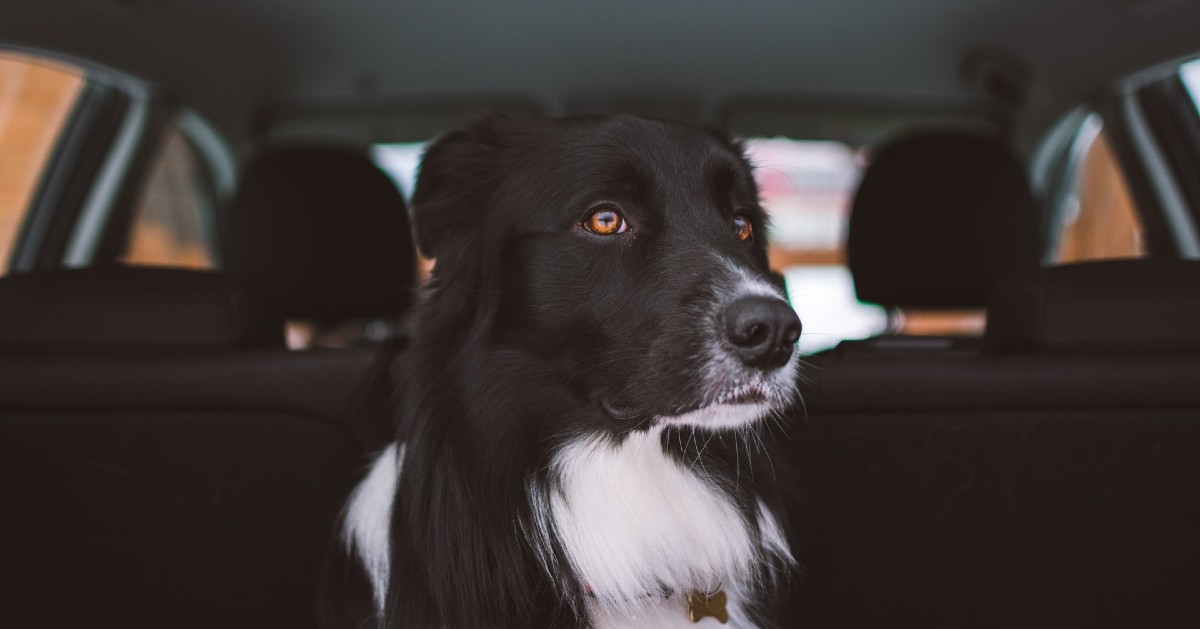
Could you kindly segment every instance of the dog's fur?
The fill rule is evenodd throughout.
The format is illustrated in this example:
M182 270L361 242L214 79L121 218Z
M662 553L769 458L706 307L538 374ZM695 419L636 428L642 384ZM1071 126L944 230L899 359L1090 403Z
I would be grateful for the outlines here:
M731 301L751 294L782 300L782 290L769 279L764 239L766 227L751 169L739 145L715 130L628 117L541 119L488 116L433 143L424 156L413 208L420 248L437 261L433 276L411 319L411 344L400 359L401 395L397 442L381 454L349 503L333 578L330 624L346 627L465 627L690 626L683 600L688 591L725 590L733 626L768 626L771 598L794 565L784 522L786 474L766 432L795 395L796 357L778 369L750 369L732 355L722 334L721 314ZM601 237L580 227L597 203L616 204L629 222L625 233ZM735 213L749 217L757 237L743 243L733 225Z

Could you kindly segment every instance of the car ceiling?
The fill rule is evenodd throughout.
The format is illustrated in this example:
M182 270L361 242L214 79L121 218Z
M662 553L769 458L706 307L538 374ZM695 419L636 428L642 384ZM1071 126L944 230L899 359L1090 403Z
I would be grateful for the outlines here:
M1026 119L1041 120L1138 69L1200 51L1200 3L1181 0L873 0L736 2L731 0L566 2L551 0L495 1L247 0L6 0L0 12L0 43L87 59L150 80L207 117L231 138L244 138L263 113L316 104L332 107L507 95L528 99L553 114L605 107L604 94L629 99L685 101L702 118L718 103L754 99L756 94L842 102L971 102L986 99L964 79L964 59L981 45L1029 72Z

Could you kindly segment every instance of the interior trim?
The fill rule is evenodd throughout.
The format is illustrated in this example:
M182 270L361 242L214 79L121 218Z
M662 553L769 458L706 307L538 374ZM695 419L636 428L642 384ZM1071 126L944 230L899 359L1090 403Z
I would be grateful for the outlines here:
M138 148L147 132L149 120L149 105L145 94L130 94L130 106L125 115L118 134L83 206L63 257L65 266L80 267L88 266L93 260L122 184L126 181L132 163Z
M1134 94L1128 94L1121 97L1121 110L1125 119L1130 139L1145 166L1148 181L1158 198L1181 258L1200 258L1200 240L1181 190L1171 176L1172 170L1153 138L1149 125Z

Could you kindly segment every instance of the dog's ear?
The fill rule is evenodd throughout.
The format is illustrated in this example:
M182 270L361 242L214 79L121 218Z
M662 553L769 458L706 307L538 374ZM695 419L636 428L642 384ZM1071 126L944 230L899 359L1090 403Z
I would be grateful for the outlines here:
M429 317L424 329L430 342L438 342L445 337L467 345L486 335L497 306L499 286L502 276L499 260L506 238L505 227L498 215L493 216L496 190L506 173L502 155L511 125L509 118L492 114L478 118L464 129L443 136L430 145L423 157L412 202L412 212L418 247L423 255L434 258L435 263L422 316Z
M499 135L495 128L502 118L494 114L487 114L476 119L466 128L448 133L435 140L425 151L420 164L411 209L418 247L425 257L435 258L444 253L448 242L457 239L472 240L483 220L483 207L487 202L486 191L496 172L492 165L499 147Z

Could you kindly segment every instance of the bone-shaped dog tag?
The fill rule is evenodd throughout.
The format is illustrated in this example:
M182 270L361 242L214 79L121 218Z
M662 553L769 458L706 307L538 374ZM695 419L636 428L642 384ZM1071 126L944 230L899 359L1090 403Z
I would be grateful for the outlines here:
M704 618L709 616L713 617L723 624L727 623L729 618L726 608L726 595L722 590L712 594L707 594L697 591L692 591L687 594L687 599L689 618L692 622L697 623Z

